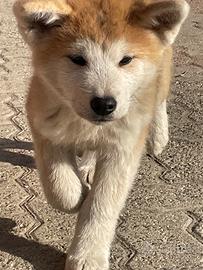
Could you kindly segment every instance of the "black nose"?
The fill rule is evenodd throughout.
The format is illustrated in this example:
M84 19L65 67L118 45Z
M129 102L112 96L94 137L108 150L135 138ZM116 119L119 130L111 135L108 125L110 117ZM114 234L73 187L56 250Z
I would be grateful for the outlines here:
M103 116L111 114L116 108L117 103L115 99L112 97L105 97L101 98L99 97L95 97L91 100L90 104L93 111L98 115Z

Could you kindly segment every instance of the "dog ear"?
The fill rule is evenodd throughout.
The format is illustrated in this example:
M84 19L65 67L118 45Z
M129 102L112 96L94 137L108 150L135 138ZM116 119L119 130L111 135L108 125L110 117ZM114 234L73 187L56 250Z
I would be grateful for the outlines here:
M139 6L139 7L135 5L131 10L128 19L129 23L132 25L138 24L147 29L154 31L160 38L163 41L167 44L172 44L175 40L178 34L182 24L185 20L189 12L190 8L188 4L185 0L166 0L158 1L156 0L150 4L143 6Z
M72 8L63 0L17 0L14 5L13 8L14 13L17 19L18 25L19 30L23 37L26 42L30 45L45 37L52 30L57 27L61 27L66 17L70 15Z

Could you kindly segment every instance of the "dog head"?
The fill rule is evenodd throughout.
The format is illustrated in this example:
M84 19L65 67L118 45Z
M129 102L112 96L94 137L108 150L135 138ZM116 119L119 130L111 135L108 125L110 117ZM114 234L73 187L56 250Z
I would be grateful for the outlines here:
M31 47L33 54L33 63L36 75L42 79L50 91L55 91L62 102L73 109L77 115L92 122L99 123L119 119L127 114L131 106L135 106L140 94L150 85L156 76L160 60L166 47L170 46L174 41L189 11L189 5L183 0L171 0L153 1L127 0L123 1L113 0L18 0L14 6L14 12L17 18L19 28L25 40Z

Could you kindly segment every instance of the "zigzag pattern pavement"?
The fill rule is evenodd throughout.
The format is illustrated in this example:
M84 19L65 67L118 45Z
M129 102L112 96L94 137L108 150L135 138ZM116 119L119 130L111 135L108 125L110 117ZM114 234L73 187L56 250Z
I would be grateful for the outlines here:
M193 9L193 15L189 18L184 31L177 44L175 58L176 69L171 100L169 107L171 140L163 155L157 158L149 155L145 156L126 206L120 218L111 256L111 270L203 270L203 205L202 201L203 187L202 171L203 135L201 131L203 122L202 117L202 65L199 55L200 46L202 39L200 32L202 28L202 17L201 12L203 5L201 0L191 1ZM75 217L58 212L48 206L42 193L32 156L33 154L29 130L27 126L24 108L24 92L26 88L30 70L27 66L29 54L15 30L14 22L11 18L11 0L0 1L0 79L1 83L0 92L0 111L1 115L0 132L0 189L2 199L0 203L0 269L7 270L48 270L62 270L66 252L70 243L74 231Z
M34 223L33 224L27 231L25 234L28 238L32 239L36 239L35 235L34 237L34 232L44 223L41 218L40 218L30 206L30 202L36 198L36 194L34 190L30 187L29 186L26 180L27 178L31 173L31 169L23 167L20 167L23 171L21 176L20 177L16 179L16 181L27 194L28 195L19 205L20 207L32 217ZM10 119L13 124L17 129L17 131L13 138L16 142L21 142L21 137L25 131L25 127L21 125L20 121L17 119L22 118L22 116L23 112L16 106L11 102L18 97L14 96L7 104L12 111L13 111L13 115ZM22 137L25 139L25 136Z

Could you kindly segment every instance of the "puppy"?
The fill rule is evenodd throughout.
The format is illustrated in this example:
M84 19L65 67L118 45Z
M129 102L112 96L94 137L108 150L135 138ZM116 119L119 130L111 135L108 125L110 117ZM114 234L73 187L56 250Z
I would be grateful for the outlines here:
M171 72L172 46L189 11L189 5L183 0L164 0L160 1L144 0L19 0L13 5L20 32L31 48L34 69L26 104L28 118L35 146L36 160L41 182L48 201L52 206L66 212L79 212L75 235L68 253L65 270L109 270L110 245L113 239L118 217L132 185L148 135L149 135L149 144L155 155L160 154L168 140L168 125L166 109L166 101L169 90Z

